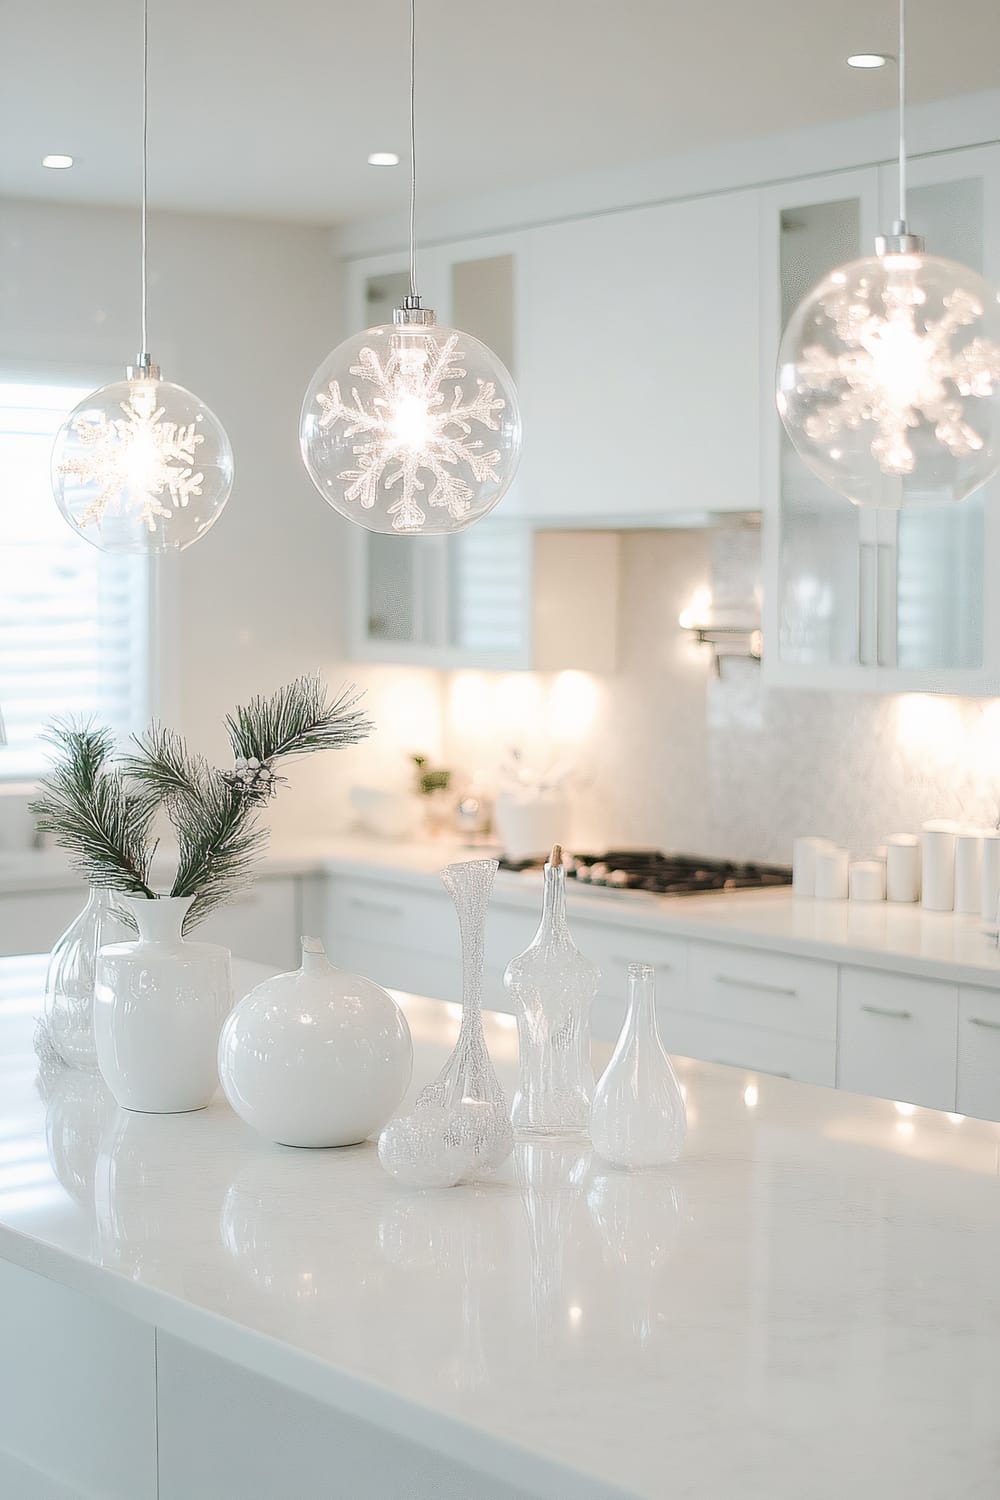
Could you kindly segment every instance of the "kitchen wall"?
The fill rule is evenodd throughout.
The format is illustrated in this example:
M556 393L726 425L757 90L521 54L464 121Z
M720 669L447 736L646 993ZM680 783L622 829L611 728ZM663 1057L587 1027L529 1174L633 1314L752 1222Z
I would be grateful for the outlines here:
M573 841L580 847L638 844L744 858L788 860L795 834L819 831L861 853L890 832L916 828L925 817L944 816L992 826L1000 810L1000 702L921 695L882 696L764 689L757 663L727 660L720 679L712 674L709 648L699 646L677 625L678 617L700 588L711 588L718 606L752 597L759 558L759 534L752 530L717 531L624 533L620 672L614 679L564 674L415 673L402 669L360 670L360 679L374 683L373 711L382 728L378 754L389 775L398 775L403 750L422 738L443 751L446 763L493 771L505 747L516 742L534 764L575 763Z
M217 413L229 432L236 456L236 482L228 507L209 536L162 568L168 607L162 621L160 708L203 750L222 753L221 715L235 702L303 671L326 665L340 655L343 541L346 525L321 502L298 460L297 426L302 394L316 365L341 336L337 303L339 280L323 229L219 216L153 213L149 222L150 349L168 377L197 391ZM138 217L133 212L0 199L0 368L54 372L107 368L110 378L132 359L138 344ZM277 826L289 832L309 831L331 771L318 763L302 765L275 810Z

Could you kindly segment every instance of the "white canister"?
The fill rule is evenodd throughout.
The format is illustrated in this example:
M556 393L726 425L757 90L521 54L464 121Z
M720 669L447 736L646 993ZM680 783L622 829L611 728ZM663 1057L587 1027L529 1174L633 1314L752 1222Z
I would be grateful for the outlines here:
M815 872L815 895L817 899L838 900L847 899L849 892L849 856L847 850L835 847L817 850Z
M852 901L871 902L882 902L885 897L885 867L879 859L852 862L849 867L849 896Z
M412 1042L405 1016L388 993L371 980L335 969L328 961L319 940L303 938L301 969L265 980L236 1005L225 1024L218 1046L219 1074L226 1097L236 1113L257 1132L279 1144L300 1147L337 1147L360 1143L383 1126L401 1102L412 1072Z
M898 903L916 903L920 897L920 839L916 834L898 833L889 836L886 842L887 857L886 872L886 897L888 901Z
M952 911L954 906L955 847L959 824L949 820L929 820L922 825L921 841L922 859L922 904L925 909L939 911Z
M94 1030L99 1070L120 1107L147 1113L178 1113L206 1108L217 1088L217 1050L220 1031L232 1003L229 950L219 945L183 940L181 929L194 897L116 898L135 917L140 939L101 947L95 971Z
M792 889L794 895L813 897L816 893L815 885L816 877L816 856L821 851L835 848L830 840L816 836L801 836L794 839L792 855Z
M990 829L983 832L980 911L984 919L991 924L997 922L998 906L1000 899L1000 829Z
M504 792L497 796L494 808L494 819L497 835L505 856L511 862L525 861L548 853L552 846L566 842L570 811L567 795L560 788L547 791Z
M982 830L964 829L956 835L955 850L954 910L959 913L976 914L980 912L982 896L981 885L981 876L983 841Z

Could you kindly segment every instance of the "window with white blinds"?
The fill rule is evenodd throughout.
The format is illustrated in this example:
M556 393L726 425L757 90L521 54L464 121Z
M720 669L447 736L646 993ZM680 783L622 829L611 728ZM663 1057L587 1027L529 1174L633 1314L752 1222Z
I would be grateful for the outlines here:
M53 439L66 414L93 388L51 383L5 380L0 376L0 707L6 727L7 746L0 746L0 779L30 778L45 766L46 754L40 735L52 717L88 716L124 735L141 726L146 717L148 680L148 565L145 559L108 557L75 534L58 512L50 488L50 461Z

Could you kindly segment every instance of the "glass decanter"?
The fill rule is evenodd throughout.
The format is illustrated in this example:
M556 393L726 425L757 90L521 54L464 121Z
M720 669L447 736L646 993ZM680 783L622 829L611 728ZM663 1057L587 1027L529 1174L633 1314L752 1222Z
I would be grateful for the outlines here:
M590 1049L589 1013L601 975L598 966L579 952L569 931L566 915L565 874L561 846L555 845L544 869L543 908L540 924L530 946L508 964L503 981L511 997L518 1025L520 1062L518 1087L512 1109L512 1126L522 1137L585 1136L589 1124L594 1086Z
M112 909L110 892L92 887L86 905L55 944L50 957L45 983L44 1020L49 1043L59 1058L70 1067L97 1069L93 1011L96 958L101 945L121 939L122 928Z
M378 1137L378 1155L383 1166L396 1180L418 1187L451 1186L499 1166L512 1153L513 1137L506 1098L490 1059L483 1029L481 1004L484 963L484 933L487 905L498 866L497 860L474 860L448 865L440 876L456 907L461 934L463 973L463 1010L458 1042L438 1078L421 1091L411 1114L390 1122Z
M628 1002L625 1021L610 1061L596 1088L591 1120L591 1138L595 1152L610 1165L627 1168L662 1165L677 1160L683 1147L687 1129L686 1110L681 1088L658 1031L655 1004L654 968L642 962L628 965Z

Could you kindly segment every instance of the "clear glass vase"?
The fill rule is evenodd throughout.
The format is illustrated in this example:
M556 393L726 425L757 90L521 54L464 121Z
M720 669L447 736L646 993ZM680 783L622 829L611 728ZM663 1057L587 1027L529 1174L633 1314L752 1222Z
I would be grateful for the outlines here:
M498 866L497 860L475 860L448 865L441 878L456 907L461 932L463 971L462 1019L457 1044L438 1078L422 1090L410 1115L391 1121L379 1136L378 1149L381 1164L396 1180L418 1187L451 1186L498 1167L512 1152L513 1136L506 1098L490 1059L483 1029L481 1004L484 961L484 933L487 905Z
M92 888L86 905L59 939L52 951L47 971L44 1002L44 1016L48 1042L59 1058L68 1066L96 1070L98 1065L94 1032L94 991L97 954L102 944L121 938L124 930L112 911L110 892Z
M561 848L557 845L544 869L543 907L540 925L529 947L509 963L503 981L512 1001L519 1032L519 1082L512 1109L513 1129L522 1137L578 1137L587 1134L595 1085L590 1052L589 1012L601 977L598 966L578 951L566 919L565 876Z
M673 1066L659 1036L656 1018L654 968L642 962L628 965L628 1005L624 1023L610 1062L596 1088L591 1120L591 1137L595 1152L610 1165L625 1168L657 1166L677 1160L683 1147L687 1125L685 1103Z

